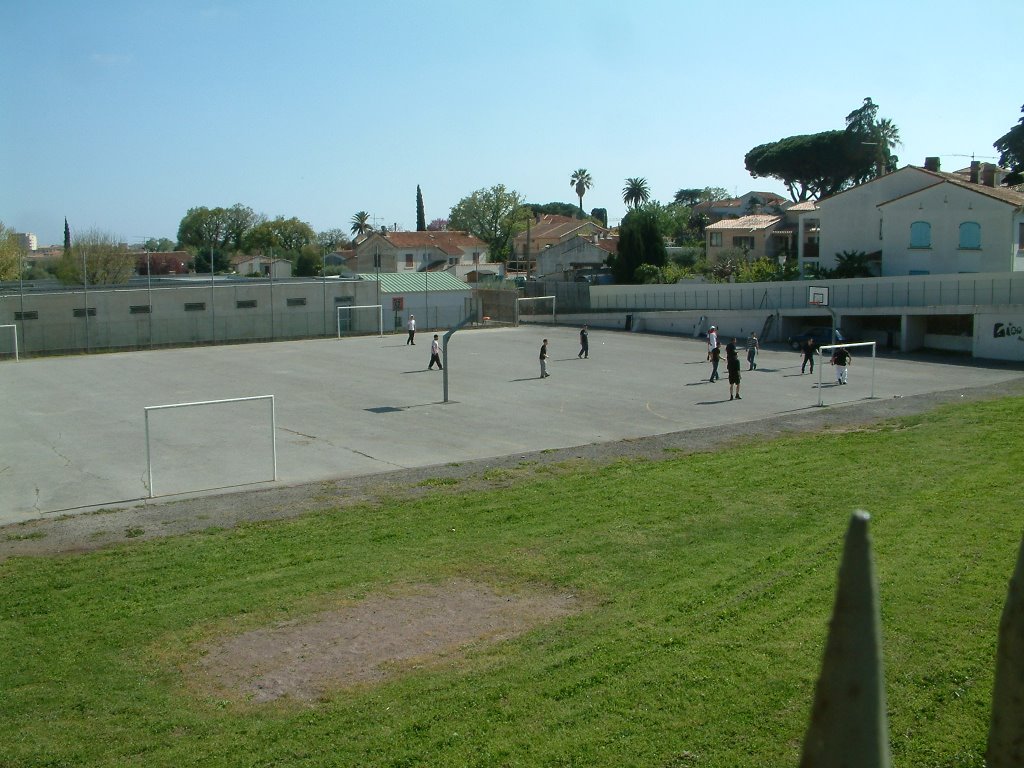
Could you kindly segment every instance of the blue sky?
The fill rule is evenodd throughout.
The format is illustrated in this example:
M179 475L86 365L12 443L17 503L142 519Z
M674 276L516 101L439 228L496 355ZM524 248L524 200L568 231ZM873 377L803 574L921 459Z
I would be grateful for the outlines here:
M583 207L607 207L612 223L625 214L620 194L626 177L646 177L655 199L668 202L680 187L720 186L739 194L752 189L785 193L778 181L750 178L742 159L753 146L792 135L844 127L844 118L869 95L902 131L901 165L939 154L947 171L996 154L991 143L1018 121L1024 97L1024 79L1014 41L1024 23L1024 2L1016 0L789 3L588 0L492 2L378 0L372 3L306 2L78 1L16 0L5 9L0 61L0 221L19 231L35 232L41 244L62 243L64 216L76 232L93 227L127 241L174 236L189 207L244 204L268 216L298 217L317 230L348 226L356 210L370 211L377 224L415 229L415 191L422 186L427 219L444 218L459 198L501 182L531 202L577 201L568 179L575 168L588 168L594 180Z

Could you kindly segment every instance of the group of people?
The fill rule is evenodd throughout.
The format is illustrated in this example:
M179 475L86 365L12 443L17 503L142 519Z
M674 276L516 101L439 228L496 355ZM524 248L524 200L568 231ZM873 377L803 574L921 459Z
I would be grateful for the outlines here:
M583 325L579 333L580 349L578 355L578 359L589 359L589 334L587 325ZM540 367L540 378L545 378L549 376L547 361L549 359L548 350L548 339L543 339L539 357Z
M428 370L433 370L436 363L438 370L443 370L440 354L439 335L434 333L431 345L431 355ZM407 327L408 335L406 345L415 345L416 325L415 314L410 314L407 323Z
M734 336L725 348L727 373L730 387L730 400L740 399L740 365L737 349L737 340ZM713 383L721 379L718 372L721 356L717 327L712 325L707 333L708 349L707 359L712 365L709 381ZM837 384L844 385L848 383L848 370L853 357L847 348L841 346L834 349L830 361L835 368ZM746 343L746 355L748 363L748 371L756 369L759 344L756 334L751 332ZM818 348L813 339L808 339L803 348L803 360L800 373L804 374L808 364L813 375L814 361Z

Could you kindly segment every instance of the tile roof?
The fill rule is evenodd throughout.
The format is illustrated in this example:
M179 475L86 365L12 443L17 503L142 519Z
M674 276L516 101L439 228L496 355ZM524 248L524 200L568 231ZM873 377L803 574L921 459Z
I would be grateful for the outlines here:
M463 231L401 231L381 233L381 236L396 248L419 248L434 247L449 255L458 255L467 249L475 249L486 250L486 244L475 236Z
M796 203L795 203L787 208L787 212L797 212L812 211L817 209L816 201L812 200Z
M403 294L420 292L461 291L472 291L471 287L466 283L448 272L380 272L381 292L386 293ZM376 281L377 277L376 273L359 273L358 279L371 282Z
M531 238L537 239L550 238L562 239L580 229L589 225L599 232L609 231L588 220L578 219L552 214L545 214L537 221L531 225L530 232ZM517 239L525 238L525 230L517 235Z
M753 230L770 228L781 221L782 217L773 215L759 214L753 214L734 219L727 219L707 226L706 230Z

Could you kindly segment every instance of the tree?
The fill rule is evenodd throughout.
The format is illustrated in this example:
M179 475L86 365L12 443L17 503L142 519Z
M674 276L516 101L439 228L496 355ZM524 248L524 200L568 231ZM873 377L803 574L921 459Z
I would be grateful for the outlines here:
M323 231L317 234L316 239L317 243L322 250L333 251L346 249L351 246L351 242L347 234L344 230L338 228L334 228Z
M0 280L16 280L21 273L23 252L18 237L14 230L7 227L0 220Z
M600 223L602 227L608 228L608 214L606 208L593 208L590 214L591 218Z
M570 218L581 218L579 209L576 204L560 202L551 202L544 204L528 203L524 204L531 210L535 218L541 215L549 214L553 215L564 216Z
M582 215L584 211L583 206L583 199L584 195L592 186L592 177L586 169L581 168L573 172L571 178L570 185L575 187L576 193L579 199L579 210Z
M488 188L481 189L462 199L452 208L449 217L449 227L454 230L467 231L487 243L490 261L505 262L510 254L510 241L515 234L525 228L525 220L529 214L528 209L522 209L522 199L518 193L500 184Z
M359 211L352 216L350 229L351 233L357 237L365 235L373 229L370 220L370 214L365 211Z
M152 253L163 252L169 252L175 250L175 242L167 238L148 238L142 246L144 250Z
M305 246L316 243L316 234L310 226L294 217L287 220L280 216L271 221L265 221L253 228L248 234L243 245L243 250L247 253L259 252L265 254L275 251L283 251L282 256L298 251Z
M426 231L424 204L421 190L419 185L417 185L416 198L416 212L417 222L416 231Z
M436 218L427 225L427 231L444 231L448 229L448 219L440 218Z
M637 273L641 265L650 265L657 269L664 267L667 261L667 252L659 225L657 211L648 206L633 207L626 215L619 228L619 241L616 253L610 256L606 261L618 283L629 284L642 280L649 276L650 270Z
M69 226L66 216L64 222L64 250L68 252L71 248L71 235Z
M168 252L151 251L136 258L136 272L141 275L149 273L156 275L162 275L183 273L187 271L186 263L178 256Z
M83 269L89 285L112 285L126 283L135 272L136 255L123 248L116 237L96 229L90 229L74 238L71 249L64 253L58 266L58 278L65 284L83 284Z
M746 170L754 177L772 177L783 181L794 202L802 202L814 198L820 199L840 192L871 171L876 153L860 142L860 138L851 132L835 130L808 135L792 136L779 141L760 145L749 151L744 158Z
M624 203L631 209L635 208L647 202L650 198L650 189L646 179L639 177L626 178L626 183L622 191Z
M745 155L745 166L753 177L773 177L783 181L792 199L797 202L828 197L854 185L895 169L898 159L891 151L899 142L899 129L888 119L877 120L878 106L869 98L865 98L861 107L846 115L846 129L790 137L755 147Z
M1000 153L999 162L1001 166L1008 168L1011 172L1005 179L1006 183L1012 185L1024 183L1024 117L1022 117L1015 126L1011 127L1009 131L998 139L993 145ZM1020 111L1024 114L1024 105Z

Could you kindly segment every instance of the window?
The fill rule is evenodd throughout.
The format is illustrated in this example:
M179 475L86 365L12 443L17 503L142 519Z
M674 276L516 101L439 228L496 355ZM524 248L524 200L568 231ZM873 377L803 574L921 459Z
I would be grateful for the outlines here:
M1019 225L1018 241L1017 244L1018 250L1024 250L1024 222Z
M973 222L962 222L959 227L959 249L981 249L981 229L980 224Z
M184 304L184 309L186 312L195 311L205 311L205 302L192 302Z
M927 222L919 221L911 223L910 242L910 248L931 248L931 225Z
M710 247L722 247L722 234L719 232L711 232L710 235Z
M148 305L130 305L130 314L149 314L151 311L151 307Z
M289 298L285 301L287 306L304 306L308 303L305 297L298 297L296 298Z
M480 252L473 252L472 256L472 260L474 264L478 264L480 261Z
M73 309L73 316L76 317L96 316L96 307L90 307L88 308L77 308Z
M256 308L257 304L257 300L236 300L236 309L249 308Z
M732 240L733 247L748 250L753 250L755 245L755 241L753 237L749 236L734 236Z
M37 320L39 316L37 311L33 311L17 312L16 310L14 318L16 320Z
M410 269L414 267L414 255L411 253L407 253L405 256L405 266Z

